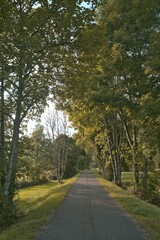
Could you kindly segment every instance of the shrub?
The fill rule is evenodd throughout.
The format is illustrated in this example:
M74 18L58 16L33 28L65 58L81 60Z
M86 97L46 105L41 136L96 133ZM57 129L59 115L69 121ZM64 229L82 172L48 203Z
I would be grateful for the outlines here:
M8 207L4 209L3 206L2 200L3 198L2 190L1 188L0 195L0 230L2 230L7 227L8 227L14 223L15 223L20 219L21 219L23 215L21 211L20 210L18 203L18 198L14 200L14 202L8 206ZM16 198L16 195L15 196Z
M140 198L149 202L149 203L156 204L158 206L160 206L160 195L158 185L158 178L157 173L156 173L148 175L147 184L146 188L144 188L141 181L139 188L139 192L138 190Z
M113 171L111 162L109 162L105 165L105 169L104 176L107 180L112 181L113 181Z

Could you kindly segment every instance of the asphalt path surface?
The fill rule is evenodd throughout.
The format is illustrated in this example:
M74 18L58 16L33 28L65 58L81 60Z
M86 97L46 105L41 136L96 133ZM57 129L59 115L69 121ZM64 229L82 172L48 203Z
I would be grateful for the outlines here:
M103 189L96 179L90 172L86 170L82 173L69 192L67 196L63 202L59 206L53 215L50 219L47 225L41 231L37 240L145 240L147 239L143 231L140 230L136 224L115 200L108 195Z

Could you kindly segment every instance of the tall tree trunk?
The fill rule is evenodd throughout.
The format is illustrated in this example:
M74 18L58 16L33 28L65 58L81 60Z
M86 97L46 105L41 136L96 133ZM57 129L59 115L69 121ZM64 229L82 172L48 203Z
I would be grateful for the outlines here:
M119 153L116 151L115 152L115 161L116 171L117 181L117 185L121 186L122 185L121 178L121 162Z
M15 118L14 122L12 140L10 154L9 161L9 165L7 171L7 173L5 179L3 197L3 207L5 210L8 206L12 206L15 192L15 188L16 168L16 164L18 156L18 149L19 133L21 120L22 104L23 96L24 82L22 78L22 72L20 67L19 83L17 101L17 105Z
M148 166L148 160L146 156L144 150L145 152L144 146L142 147L142 151L143 165L143 176L142 183L144 193L147 188L148 182L148 180L147 182L148 176L148 168L147 170Z
M127 122L126 117L123 112L122 110L120 113L119 111L119 115L123 123L124 128L127 140L128 140L129 145L131 149L132 155L132 161L133 171L135 183L135 193L139 192L138 191L139 181L139 172L138 161L138 157L137 155L138 151L137 134L137 129L135 125L132 125L132 129L130 131ZM132 133L132 138L131 135L131 131Z
M116 169L117 181L117 185L121 186L121 162L119 149L120 147L120 140L118 139L119 133L118 127L117 124L117 115L114 115L114 129L113 127L114 136L113 140L114 146L115 162Z
M121 171L120 160L120 156L118 156L118 148L119 146L117 132L117 122L116 124L117 119L115 114L113 114L112 117L113 117L110 122L109 120L108 123L105 121L105 126L107 135L107 139L108 147L110 155L113 172L114 181L116 185L121 185Z
M107 136L108 134L107 139L108 147L110 156L111 162L113 173L113 179L115 183L117 182L116 171L114 157L112 151L112 145L109 135L108 128L106 125Z
M138 154L137 140L137 130L135 125L133 125L133 139L132 143L133 141L132 150L132 158L133 170L135 182L135 193L139 192L138 191L139 181L139 170L138 163L138 159L137 152Z
M18 155L18 149L19 131L20 125L21 107L21 103L19 102L17 109L17 111L14 123L14 128L13 133L11 150L10 155L8 170L6 175L4 187L4 192L3 207L5 208L11 205L12 205L14 195L15 191L15 185L16 167L16 163Z
M4 160L5 162L4 157L4 87L3 70L3 63L2 66L1 72L0 89L0 177L2 181L2 179L4 174L3 170L4 172Z

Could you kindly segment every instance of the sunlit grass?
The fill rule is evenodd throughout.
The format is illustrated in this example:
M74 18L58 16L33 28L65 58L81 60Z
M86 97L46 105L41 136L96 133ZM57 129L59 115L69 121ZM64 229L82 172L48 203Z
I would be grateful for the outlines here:
M122 182L124 183L128 182L126 183L130 182L128 183L132 182L130 183L134 182L133 172L122 172L122 177L121 175L122 179Z
M133 172L122 172L121 177L123 185L129 189L131 188L132 190L134 183L134 181ZM159 171L152 173L148 173L152 176L154 174L155 176L158 180L158 186L160 191L160 171L158 172ZM140 173L141 178L142 177L142 173Z
M115 185L115 184L104 179L98 173L94 171L93 173L95 174L99 182L101 183L105 190L107 192L119 202L127 211L137 222L140 226L142 228L143 228L149 237L150 240L156 240L160 239L160 208L151 204L145 202L139 199L135 196L131 194L128 190L125 190ZM130 180L128 179L132 176L126 174L126 179Z
M18 194L19 201L19 205L21 209L24 214L24 216L20 222L7 229L0 233L0 240L30 240L35 239L42 226L46 223L50 216L55 210L59 203L63 200L67 193L70 188L77 178L77 176L65 181L62 185L58 184L57 181L53 181L46 184L25 188L20 190Z

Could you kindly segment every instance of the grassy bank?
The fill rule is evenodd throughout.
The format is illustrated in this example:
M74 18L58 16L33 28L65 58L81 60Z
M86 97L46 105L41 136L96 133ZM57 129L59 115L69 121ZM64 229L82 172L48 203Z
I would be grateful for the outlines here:
M18 194L19 200L19 204L21 209L25 215L20 222L7 229L0 233L0 240L30 240L35 239L38 233L41 228L47 221L58 205L64 198L70 188L77 178L77 176L65 181L62 185L58 184L56 180L48 183L36 186L25 188L20 190Z
M116 186L115 184L104 179L97 172L97 171L92 172L95 174L99 182L101 183L105 190L107 192L119 202L135 220L136 220L140 227L144 229L149 237L150 240L156 240L160 239L160 208L157 207L151 204L145 202L139 199L135 196L130 194L129 191L128 191ZM126 181L130 177L126 175L124 178L126 177Z

